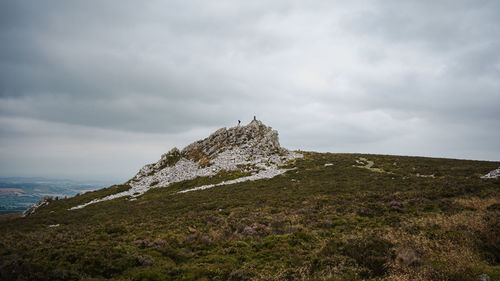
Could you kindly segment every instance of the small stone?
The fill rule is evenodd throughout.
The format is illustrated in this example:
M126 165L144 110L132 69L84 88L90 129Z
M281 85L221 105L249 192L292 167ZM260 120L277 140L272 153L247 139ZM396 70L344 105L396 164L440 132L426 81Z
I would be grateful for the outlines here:
M410 248L401 248L396 250L396 262L401 265L406 266L410 266L418 262L418 258L417 253L416 251Z
M27 210L24 211L22 216L25 217L34 214L36 211L38 209L49 204L51 199L50 197L47 197L40 200L34 204L30 206Z
M490 275L484 274L482 274L478 276L478 280L481 281L489 281L491 280L489 276Z

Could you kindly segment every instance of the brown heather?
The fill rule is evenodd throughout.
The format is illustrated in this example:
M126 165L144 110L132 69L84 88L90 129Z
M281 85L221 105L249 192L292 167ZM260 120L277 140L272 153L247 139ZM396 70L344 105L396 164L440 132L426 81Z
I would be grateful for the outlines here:
M216 175L176 183L164 188L153 189L133 201L123 198L97 203L78 210L68 211L70 207L126 189L127 185L120 185L62 200L55 200L28 218L0 218L0 280L320 280L479 280L479 275L486 273L491 280L500 280L500 179L481 179L480 176L499 166L498 162L355 154L323 154L307 152L304 157L287 166L294 169L274 178L225 186L180 194L176 191L248 175L241 171L221 171ZM360 157L374 162L379 173L356 165Z

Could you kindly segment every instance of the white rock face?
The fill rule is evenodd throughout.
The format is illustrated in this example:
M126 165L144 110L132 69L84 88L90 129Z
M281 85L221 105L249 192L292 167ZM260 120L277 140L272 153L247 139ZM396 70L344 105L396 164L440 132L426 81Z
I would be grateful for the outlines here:
M166 187L170 184L199 177L214 175L223 170L252 172L253 175L212 185L193 188L184 192L207 188L219 185L236 183L248 180L254 180L273 177L287 171L278 167L293 159L303 157L301 154L281 148L278 139L278 132L265 125L260 121L254 120L247 125L234 127L229 129L221 128L203 140L197 141L187 146L181 151L176 148L162 155L158 162L146 165L127 183L132 187L127 191L111 195L100 199L96 199L70 209L78 209L94 203L126 196L137 197L154 187Z
M25 217L31 215L35 213L37 209L41 207L49 204L50 202L48 198L44 198L33 204L27 209L23 212L22 216Z
M233 184L251 180L255 180L267 178L272 178L285 172L290 170L292 169L281 169L271 168L262 171L256 174L250 176L238 178L233 180L225 181L221 182L221 183L205 185L177 192L178 193L184 193L192 191L201 190L211 188L217 186Z
M496 169L491 171L487 174L481 177L481 178L486 179L490 179L499 178L500 176L500 168L498 168Z

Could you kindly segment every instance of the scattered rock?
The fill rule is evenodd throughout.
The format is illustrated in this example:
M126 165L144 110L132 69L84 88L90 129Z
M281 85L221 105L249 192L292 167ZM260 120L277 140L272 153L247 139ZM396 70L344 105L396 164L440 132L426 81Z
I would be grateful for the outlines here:
M360 157L355 161L357 165L352 165L355 167L367 169L373 172L385 173L389 173L379 168L373 168L373 167L375 163L363 157Z
M50 225L47 227L52 228L60 226L60 224L52 224L54 225Z
M415 174L416 177L429 178L435 178L435 175L434 174L426 175L418 173Z
M217 186L232 184L238 183L251 180L256 180L261 179L272 178L285 172L290 170L292 169L283 169L269 168L258 173L245 177L241 177L233 180L225 181L215 184L210 184L197 187L185 190L180 191L177 193L184 193L198 190L202 190L210 188Z
M333 164L331 163L327 163L323 165L326 167L333 166Z
M489 276L490 275L484 274L482 274L478 276L478 280L481 281L489 281L491 280Z
M25 217L34 214L36 211L38 209L49 204L51 200L51 198L49 197L47 197L40 200L34 204L30 206L27 210L24 211L22 216Z
M500 177L500 168L496 168L498 169L493 170L481 177L481 178L486 179L495 179Z

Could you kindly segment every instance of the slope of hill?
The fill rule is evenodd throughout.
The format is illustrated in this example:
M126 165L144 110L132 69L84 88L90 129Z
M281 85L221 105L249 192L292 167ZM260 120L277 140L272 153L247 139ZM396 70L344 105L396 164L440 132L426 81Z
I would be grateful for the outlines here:
M246 172L241 165L234 170L219 169L216 173L169 183L167 187L149 189L140 196L124 196L91 204L79 209L69 209L106 196L130 190L130 182L66 199L53 201L29 217L0 220L0 280L95 280L106 279L129 280L452 280L500 280L500 179L481 179L484 174L500 166L500 162L494 162L398 156L300 152L303 156L281 164L286 171L274 177L217 186L207 189L183 193L179 191L245 177L260 170ZM157 175L166 167L153 172L142 172L143 177ZM144 180L139 176L139 182L150 183L153 179Z
M222 173L232 172L233 181L240 177L239 181L271 178L287 171L278 167L293 159L302 157L302 155L280 147L277 131L255 119L245 126L237 126L229 129L221 128L206 138L195 142L187 146L181 151L176 148L162 155L158 162L146 165L130 180L125 184L129 189L102 198L98 198L80 205L71 208L78 209L95 203L126 196L134 198L140 196L152 188L159 187L165 187L173 183L200 177L212 176Z

